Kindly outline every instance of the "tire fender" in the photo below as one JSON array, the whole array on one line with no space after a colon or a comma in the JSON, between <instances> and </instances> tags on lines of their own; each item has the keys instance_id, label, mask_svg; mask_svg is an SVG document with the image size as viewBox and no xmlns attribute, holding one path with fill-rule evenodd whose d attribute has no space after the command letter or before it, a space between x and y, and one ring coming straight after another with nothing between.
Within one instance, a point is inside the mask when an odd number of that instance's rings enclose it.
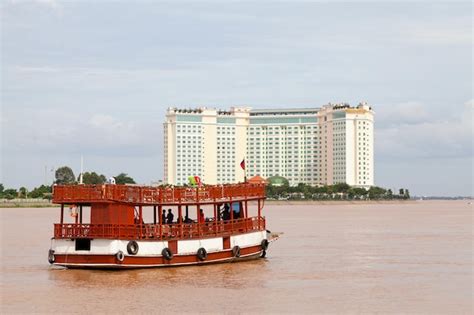
<instances>
[{"instance_id":1,"label":"tire fender","mask_svg":"<svg viewBox=\"0 0 474 315\"><path fill-rule=\"evenodd\" d=\"M234 258L237 258L241 256L241 250L239 246L234 246L232 249L232 253Z\"/></svg>"},{"instance_id":2,"label":"tire fender","mask_svg":"<svg viewBox=\"0 0 474 315\"><path fill-rule=\"evenodd\" d=\"M136 255L137 254L139 250L139 246L137 242L133 240L134 241L130 241L127 245L127 250L128 254L132 255Z\"/></svg>"},{"instance_id":3,"label":"tire fender","mask_svg":"<svg viewBox=\"0 0 474 315\"><path fill-rule=\"evenodd\" d=\"M202 248L199 248L197 252L197 256L200 261L203 261L207 259L207 252L205 248L201 247Z\"/></svg>"}]
</instances>

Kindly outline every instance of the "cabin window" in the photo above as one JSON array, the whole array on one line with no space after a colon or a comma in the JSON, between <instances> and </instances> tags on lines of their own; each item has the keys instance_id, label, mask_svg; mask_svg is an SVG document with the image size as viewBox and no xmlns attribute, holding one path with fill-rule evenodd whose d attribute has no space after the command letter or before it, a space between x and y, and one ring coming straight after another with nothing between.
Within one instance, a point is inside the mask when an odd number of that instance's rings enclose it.
<instances>
[{"instance_id":1,"label":"cabin window","mask_svg":"<svg viewBox=\"0 0 474 315\"><path fill-rule=\"evenodd\" d=\"M89 239L76 239L75 242L75 250L78 251L84 250L89 251L90 251L91 245L91 240Z\"/></svg>"}]
</instances>

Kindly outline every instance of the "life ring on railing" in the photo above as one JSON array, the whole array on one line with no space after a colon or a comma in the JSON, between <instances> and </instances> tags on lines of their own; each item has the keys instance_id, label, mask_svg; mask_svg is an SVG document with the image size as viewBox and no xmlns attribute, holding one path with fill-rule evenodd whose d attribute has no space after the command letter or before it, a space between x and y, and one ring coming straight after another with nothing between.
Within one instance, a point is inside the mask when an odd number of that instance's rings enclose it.
<instances>
[{"instance_id":1,"label":"life ring on railing","mask_svg":"<svg viewBox=\"0 0 474 315\"><path fill-rule=\"evenodd\" d=\"M241 250L239 246L234 246L232 249L232 251L233 257L237 258L241 256Z\"/></svg>"},{"instance_id":2,"label":"life ring on railing","mask_svg":"<svg viewBox=\"0 0 474 315\"><path fill-rule=\"evenodd\" d=\"M54 250L50 249L48 252L48 261L51 265L52 264L55 262Z\"/></svg>"},{"instance_id":3,"label":"life ring on railing","mask_svg":"<svg viewBox=\"0 0 474 315\"><path fill-rule=\"evenodd\" d=\"M268 247L269 243L267 239L263 239L265 240L262 240L261 245L262 250L265 251L269 248Z\"/></svg>"},{"instance_id":4,"label":"life ring on railing","mask_svg":"<svg viewBox=\"0 0 474 315\"><path fill-rule=\"evenodd\" d=\"M139 250L139 246L137 242L135 241L130 241L127 245L127 252L131 255L135 255L137 254Z\"/></svg>"},{"instance_id":5,"label":"life ring on railing","mask_svg":"<svg viewBox=\"0 0 474 315\"><path fill-rule=\"evenodd\" d=\"M124 253L122 251L118 251L115 256L116 256L116 258L119 262L123 262L125 257Z\"/></svg>"},{"instance_id":6,"label":"life ring on railing","mask_svg":"<svg viewBox=\"0 0 474 315\"><path fill-rule=\"evenodd\" d=\"M197 256L200 261L203 261L207 259L207 254L208 256L206 249L201 247L202 248L199 248L197 252Z\"/></svg>"},{"instance_id":7,"label":"life ring on railing","mask_svg":"<svg viewBox=\"0 0 474 315\"><path fill-rule=\"evenodd\" d=\"M163 258L169 261L172 260L173 256L173 254L171 250L167 247L166 247L162 250L162 254Z\"/></svg>"}]
</instances>

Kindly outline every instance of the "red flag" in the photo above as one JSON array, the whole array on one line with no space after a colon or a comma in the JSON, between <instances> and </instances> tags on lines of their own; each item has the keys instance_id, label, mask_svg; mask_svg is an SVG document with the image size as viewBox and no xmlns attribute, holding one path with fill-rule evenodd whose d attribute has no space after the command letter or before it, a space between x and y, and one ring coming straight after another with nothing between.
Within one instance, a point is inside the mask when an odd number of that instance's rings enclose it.
<instances>
[{"instance_id":1,"label":"red flag","mask_svg":"<svg viewBox=\"0 0 474 315\"><path fill-rule=\"evenodd\" d=\"M245 169L245 160L244 158L240 164L241 167L244 171Z\"/></svg>"}]
</instances>

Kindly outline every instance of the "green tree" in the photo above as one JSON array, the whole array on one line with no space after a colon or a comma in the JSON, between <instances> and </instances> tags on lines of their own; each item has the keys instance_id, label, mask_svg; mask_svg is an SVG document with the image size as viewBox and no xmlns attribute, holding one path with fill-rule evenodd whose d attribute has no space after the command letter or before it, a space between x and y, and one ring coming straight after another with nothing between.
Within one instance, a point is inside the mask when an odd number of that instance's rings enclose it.
<instances>
[{"instance_id":1,"label":"green tree","mask_svg":"<svg viewBox=\"0 0 474 315\"><path fill-rule=\"evenodd\" d=\"M49 197L52 191L51 188L51 186L42 185L40 186L35 188L30 192L29 196L32 198L41 198L50 199L47 197Z\"/></svg>"},{"instance_id":2,"label":"green tree","mask_svg":"<svg viewBox=\"0 0 474 315\"><path fill-rule=\"evenodd\" d=\"M18 197L18 193L16 189L5 189L3 193L3 198L9 199L10 200Z\"/></svg>"},{"instance_id":3,"label":"green tree","mask_svg":"<svg viewBox=\"0 0 474 315\"><path fill-rule=\"evenodd\" d=\"M4 190L4 185L0 183L0 198L3 194Z\"/></svg>"},{"instance_id":4,"label":"green tree","mask_svg":"<svg viewBox=\"0 0 474 315\"><path fill-rule=\"evenodd\" d=\"M63 167L58 168L55 173L55 177L56 179L55 183L64 185L65 184L74 184L75 182L75 177L73 172L71 168L67 166L63 166Z\"/></svg>"},{"instance_id":5,"label":"green tree","mask_svg":"<svg viewBox=\"0 0 474 315\"><path fill-rule=\"evenodd\" d=\"M393 193L391 189L388 189L387 192L387 197L388 199L392 199L393 197Z\"/></svg>"},{"instance_id":6,"label":"green tree","mask_svg":"<svg viewBox=\"0 0 474 315\"><path fill-rule=\"evenodd\" d=\"M126 173L120 173L120 174L114 177L116 182L116 184L134 184L136 183L133 178L129 177Z\"/></svg>"},{"instance_id":7,"label":"green tree","mask_svg":"<svg viewBox=\"0 0 474 315\"><path fill-rule=\"evenodd\" d=\"M100 175L95 172L87 172L83 173L83 183L86 184L102 184L106 182L107 180L105 176L101 174L102 175Z\"/></svg>"},{"instance_id":8,"label":"green tree","mask_svg":"<svg viewBox=\"0 0 474 315\"><path fill-rule=\"evenodd\" d=\"M372 199L380 199L384 197L386 193L386 190L383 188L375 186L372 186L368 191L369 198Z\"/></svg>"},{"instance_id":9,"label":"green tree","mask_svg":"<svg viewBox=\"0 0 474 315\"><path fill-rule=\"evenodd\" d=\"M404 193L404 197L405 199L409 199L410 197L409 190L407 189L405 189Z\"/></svg>"},{"instance_id":10,"label":"green tree","mask_svg":"<svg viewBox=\"0 0 474 315\"><path fill-rule=\"evenodd\" d=\"M334 185L333 184L333 188L334 192L341 193L347 193L350 188L350 186L346 183L339 183Z\"/></svg>"},{"instance_id":11,"label":"green tree","mask_svg":"<svg viewBox=\"0 0 474 315\"><path fill-rule=\"evenodd\" d=\"M19 192L19 193L18 197L21 198L27 198L28 191L26 187L20 187Z\"/></svg>"}]
</instances>

